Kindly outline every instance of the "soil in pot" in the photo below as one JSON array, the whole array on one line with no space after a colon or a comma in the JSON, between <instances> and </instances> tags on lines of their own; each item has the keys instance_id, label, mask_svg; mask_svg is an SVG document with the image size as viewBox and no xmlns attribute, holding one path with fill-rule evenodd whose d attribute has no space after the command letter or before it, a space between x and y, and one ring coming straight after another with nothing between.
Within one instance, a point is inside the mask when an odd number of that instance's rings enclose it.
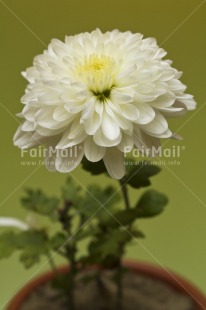
<instances>
[{"instance_id":1,"label":"soil in pot","mask_svg":"<svg viewBox=\"0 0 206 310\"><path fill-rule=\"evenodd\" d=\"M124 274L123 279L123 300L121 310L196 310L197 308L192 299L159 280L150 277L146 275L129 272ZM87 282L79 282L75 291L75 310L120 310L118 303L117 290L113 280L111 272L103 271L101 277L101 282L99 283L95 280ZM49 282L38 287L25 301L20 310L43 310L47 309L52 310L68 310L67 301L64 299L60 298L59 293L52 287ZM89 271L90 276L93 271Z\"/></svg>"}]
</instances>

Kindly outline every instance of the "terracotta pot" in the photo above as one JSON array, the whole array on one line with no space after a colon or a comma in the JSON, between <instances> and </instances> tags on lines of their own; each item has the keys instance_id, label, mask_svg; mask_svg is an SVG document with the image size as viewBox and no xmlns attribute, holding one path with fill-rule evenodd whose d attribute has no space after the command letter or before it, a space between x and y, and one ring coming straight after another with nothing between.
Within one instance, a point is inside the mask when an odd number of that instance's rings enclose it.
<instances>
[{"instance_id":1,"label":"terracotta pot","mask_svg":"<svg viewBox=\"0 0 206 310\"><path fill-rule=\"evenodd\" d=\"M178 275L172 272L168 271L156 266L145 263L139 262L127 261L123 264L133 270L135 273L139 273L147 275L153 278L159 279L173 287L177 290L184 293L192 298L197 306L197 310L206 310L206 297L195 287L185 279ZM47 272L37 278L33 280L20 290L12 300L10 304L8 305L7 310L20 310L22 304L23 306L24 301L33 290L40 285L49 281L55 276L52 272ZM59 268L59 272L65 273L64 272L68 271L68 266L64 266Z\"/></svg>"}]
</instances>

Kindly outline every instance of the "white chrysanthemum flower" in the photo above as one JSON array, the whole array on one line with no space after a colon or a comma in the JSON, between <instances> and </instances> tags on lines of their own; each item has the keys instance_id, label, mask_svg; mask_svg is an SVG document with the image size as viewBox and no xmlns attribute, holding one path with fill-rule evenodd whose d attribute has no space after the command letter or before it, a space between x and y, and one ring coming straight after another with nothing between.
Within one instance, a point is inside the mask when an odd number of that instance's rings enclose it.
<instances>
[{"instance_id":1,"label":"white chrysanthemum flower","mask_svg":"<svg viewBox=\"0 0 206 310\"><path fill-rule=\"evenodd\" d=\"M187 111L195 108L195 103L192 96L184 93L186 87L179 80L181 73L171 67L171 61L162 59L167 53L158 46L155 39L151 38L144 39L141 34L133 34L129 31L123 33L117 30L103 33L98 29L92 32L66 37L64 42L54 39L44 53L34 58L33 67L28 68L23 74L29 83L21 102L26 105L20 115L24 120L14 137L14 143L21 148L28 148L42 144L48 148L54 148L56 152L50 152L46 162L49 169L64 172L72 171L81 161L84 155L90 162L96 162L102 159L110 175L114 178L119 179L125 175L124 159L124 152L130 152L134 147L138 148L156 146L160 144L159 139L173 137L172 133L168 127L167 118L182 115Z\"/></svg>"}]
</instances>

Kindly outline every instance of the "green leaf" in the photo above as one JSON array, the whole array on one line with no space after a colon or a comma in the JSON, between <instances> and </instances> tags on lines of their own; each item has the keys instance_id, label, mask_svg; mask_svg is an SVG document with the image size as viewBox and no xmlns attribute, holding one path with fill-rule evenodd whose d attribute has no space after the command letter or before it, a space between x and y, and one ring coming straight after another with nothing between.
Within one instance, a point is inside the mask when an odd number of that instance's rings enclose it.
<instances>
[{"instance_id":1,"label":"green leaf","mask_svg":"<svg viewBox=\"0 0 206 310\"><path fill-rule=\"evenodd\" d=\"M47 237L44 231L37 231L31 230L29 231L23 231L19 233L15 233L11 231L9 231L1 235L0 236L0 258L6 258L10 256L15 250L21 250L20 260L26 268L28 268L39 262L41 255L45 255L49 250Z\"/></svg>"},{"instance_id":2,"label":"green leaf","mask_svg":"<svg viewBox=\"0 0 206 310\"><path fill-rule=\"evenodd\" d=\"M81 229L75 234L74 239L76 241L80 241L87 238L91 237L100 233L102 231L96 226L91 226L90 228L86 228L86 229L83 228Z\"/></svg>"},{"instance_id":3,"label":"green leaf","mask_svg":"<svg viewBox=\"0 0 206 310\"><path fill-rule=\"evenodd\" d=\"M100 253L92 253L92 255L88 254L87 256L83 256L79 258L79 262L82 262L80 263L84 265L82 266L89 265L102 264L103 259L102 258L99 254Z\"/></svg>"},{"instance_id":4,"label":"green leaf","mask_svg":"<svg viewBox=\"0 0 206 310\"><path fill-rule=\"evenodd\" d=\"M136 238L145 238L145 234L141 231L137 229L131 229L130 231L133 237Z\"/></svg>"},{"instance_id":5,"label":"green leaf","mask_svg":"<svg viewBox=\"0 0 206 310\"><path fill-rule=\"evenodd\" d=\"M114 213L114 218L110 218L110 221L106 224L108 225L108 229L112 230L112 229L124 226L124 227L128 227L127 228L131 234L133 236L137 238L143 238L145 237L143 233L139 230L131 227L134 222L138 219L138 211L136 208L132 208L134 209L125 210Z\"/></svg>"},{"instance_id":6,"label":"green leaf","mask_svg":"<svg viewBox=\"0 0 206 310\"><path fill-rule=\"evenodd\" d=\"M144 161L145 162L135 163L134 161L134 165L133 167L125 178L125 180L124 181L134 188L139 188L149 186L151 183L149 178L157 174L161 171L160 167L158 166L153 165L148 162Z\"/></svg>"},{"instance_id":7,"label":"green leaf","mask_svg":"<svg viewBox=\"0 0 206 310\"><path fill-rule=\"evenodd\" d=\"M114 217L116 218L111 218L110 223L107 224L111 227L127 226L132 224L137 218L137 210L135 209L128 209L130 210L125 210L119 211L116 213L114 213Z\"/></svg>"},{"instance_id":8,"label":"green leaf","mask_svg":"<svg viewBox=\"0 0 206 310\"><path fill-rule=\"evenodd\" d=\"M40 261L40 257L41 255L45 255L48 253L49 249L49 244L47 236L44 231L39 231L31 230L29 231L25 231L18 234L18 248L23 251L22 252L20 256L20 261L24 264L25 268L29 268Z\"/></svg>"},{"instance_id":9,"label":"green leaf","mask_svg":"<svg viewBox=\"0 0 206 310\"><path fill-rule=\"evenodd\" d=\"M75 205L75 209L78 211L79 215L86 219L92 215L98 210L99 206L98 201L92 196L88 193L86 193L84 197L79 201L78 205Z\"/></svg>"},{"instance_id":10,"label":"green leaf","mask_svg":"<svg viewBox=\"0 0 206 310\"><path fill-rule=\"evenodd\" d=\"M66 235L64 233L58 232L50 239L49 243L50 241L50 245L52 249L56 251L60 249L63 245L64 246L67 239Z\"/></svg>"},{"instance_id":11,"label":"green leaf","mask_svg":"<svg viewBox=\"0 0 206 310\"><path fill-rule=\"evenodd\" d=\"M110 186L109 186L104 189L103 189L97 185L90 185L87 192L86 192L84 197L81 201L78 207L78 211L82 214L87 218L93 215L98 209L102 207L102 205L110 208L110 212L115 203L120 200L120 196L119 194L114 187ZM104 216L108 215L106 211L103 208L101 211L97 212L96 216L97 218L101 218Z\"/></svg>"},{"instance_id":12,"label":"green leaf","mask_svg":"<svg viewBox=\"0 0 206 310\"><path fill-rule=\"evenodd\" d=\"M7 258L13 254L13 253L17 248L17 240L16 235L13 231L9 231L0 235L0 259Z\"/></svg>"},{"instance_id":13,"label":"green leaf","mask_svg":"<svg viewBox=\"0 0 206 310\"><path fill-rule=\"evenodd\" d=\"M21 200L23 207L27 209L28 210L33 211L37 213L42 215L51 217L52 219L56 219L57 217L57 210L59 205L59 201L58 199L53 197L49 198L40 190L36 190L28 189L26 190L27 196L23 197Z\"/></svg>"},{"instance_id":14,"label":"green leaf","mask_svg":"<svg viewBox=\"0 0 206 310\"><path fill-rule=\"evenodd\" d=\"M161 213L168 202L168 200L167 196L154 190L149 190L143 194L136 206L137 212L139 218L152 217L157 215Z\"/></svg>"},{"instance_id":15,"label":"green leaf","mask_svg":"<svg viewBox=\"0 0 206 310\"><path fill-rule=\"evenodd\" d=\"M92 195L92 199L101 206L102 205L109 207L113 205L119 201L120 200L120 196L118 191L112 186L107 186L107 187L103 189L97 185L91 185L88 187L88 191L91 198Z\"/></svg>"},{"instance_id":16,"label":"green leaf","mask_svg":"<svg viewBox=\"0 0 206 310\"><path fill-rule=\"evenodd\" d=\"M26 251L23 251L20 256L20 262L22 262L22 263L26 269L30 268L34 265L38 263L39 263L40 259L40 257L35 254L29 253L31 252L27 253Z\"/></svg>"},{"instance_id":17,"label":"green leaf","mask_svg":"<svg viewBox=\"0 0 206 310\"><path fill-rule=\"evenodd\" d=\"M82 165L83 169L89 172L93 175L99 175L97 174L107 173L106 167L105 166L103 162L103 160L101 160L97 162L93 163L87 160L85 156L82 161Z\"/></svg>"},{"instance_id":18,"label":"green leaf","mask_svg":"<svg viewBox=\"0 0 206 310\"><path fill-rule=\"evenodd\" d=\"M111 231L110 234L105 236L103 234L102 238L98 238L95 242L91 242L89 246L89 251L91 256L99 254L101 258L105 258L108 255L113 255L118 256L118 254L121 250L121 247L131 239L131 235L125 230L116 229Z\"/></svg>"}]
</instances>

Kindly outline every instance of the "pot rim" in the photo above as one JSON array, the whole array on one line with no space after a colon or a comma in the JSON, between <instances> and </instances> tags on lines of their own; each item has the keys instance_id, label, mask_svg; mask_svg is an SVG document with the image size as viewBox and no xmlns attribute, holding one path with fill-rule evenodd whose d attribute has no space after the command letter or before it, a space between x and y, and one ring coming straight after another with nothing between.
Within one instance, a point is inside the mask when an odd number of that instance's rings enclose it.
<instances>
[{"instance_id":1,"label":"pot rim","mask_svg":"<svg viewBox=\"0 0 206 310\"><path fill-rule=\"evenodd\" d=\"M197 306L197 310L206 310L206 298L202 292L196 287L183 277L179 275L167 268L157 266L150 263L130 260L126 260L122 262L124 266L128 267L136 273L139 273L147 275L153 278L156 278L168 284L174 288L178 291L186 294L186 295L191 297ZM54 271L47 271L33 279L20 289L8 304L6 310L19 310L22 304L25 299L36 287L49 281L54 277ZM61 273L65 273L70 268L66 265L58 267L58 271Z\"/></svg>"}]
</instances>

